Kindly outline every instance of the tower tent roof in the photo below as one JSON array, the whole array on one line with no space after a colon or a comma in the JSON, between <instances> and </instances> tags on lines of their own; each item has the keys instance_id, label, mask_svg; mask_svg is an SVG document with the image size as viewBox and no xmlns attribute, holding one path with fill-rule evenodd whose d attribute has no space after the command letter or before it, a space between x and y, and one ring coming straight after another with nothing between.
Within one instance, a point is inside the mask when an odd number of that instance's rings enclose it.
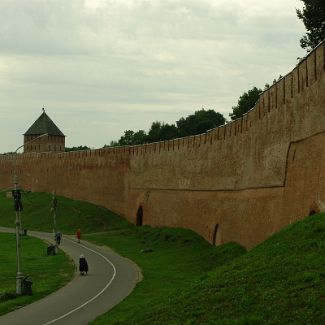
<instances>
[{"instance_id":1,"label":"tower tent roof","mask_svg":"<svg viewBox=\"0 0 325 325\"><path fill-rule=\"evenodd\" d=\"M25 135L39 135L47 133L50 135L63 136L65 136L45 112L43 108L43 112L39 117L32 125L24 134Z\"/></svg>"}]
</instances>

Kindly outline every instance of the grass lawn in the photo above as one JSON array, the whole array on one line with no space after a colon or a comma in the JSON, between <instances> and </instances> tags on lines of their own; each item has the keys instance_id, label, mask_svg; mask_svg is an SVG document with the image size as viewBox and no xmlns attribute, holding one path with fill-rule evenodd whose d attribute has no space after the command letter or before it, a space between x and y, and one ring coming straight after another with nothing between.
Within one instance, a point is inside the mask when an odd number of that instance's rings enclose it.
<instances>
[{"instance_id":1,"label":"grass lawn","mask_svg":"<svg viewBox=\"0 0 325 325\"><path fill-rule=\"evenodd\" d=\"M313 324L321 325L325 324L325 213L309 217L284 229L257 247L228 264L222 265L207 273L201 278L171 294L168 299L161 299L159 303L142 309L142 314L132 314L130 318L125 318L124 324L241 324Z\"/></svg>"},{"instance_id":2,"label":"grass lawn","mask_svg":"<svg viewBox=\"0 0 325 325\"><path fill-rule=\"evenodd\" d=\"M104 208L85 202L72 200L68 198L57 196L58 204L56 213L57 225L58 229L63 233L70 234L74 234L78 228L81 228L82 233L97 232L110 230L128 227L131 224ZM52 195L47 193L34 193L22 192L22 201L23 205L22 218L22 222L23 228L48 232L52 232L53 226L53 217L51 209L52 203ZM13 199L6 197L5 192L0 192L0 226L14 227L15 215L13 207Z\"/></svg>"},{"instance_id":3,"label":"grass lawn","mask_svg":"<svg viewBox=\"0 0 325 325\"><path fill-rule=\"evenodd\" d=\"M28 275L30 280L33 282L32 288L33 292L33 296L21 296L17 298L14 296L16 283L16 242L14 234L0 233L0 259L1 263L0 282L0 315L13 310L27 304L39 299L58 289L64 285L70 280L74 273L74 266L67 256L60 251L58 255L46 257L46 252L47 244L41 240L33 237L26 236L22 236L21 245L21 268L24 276Z\"/></svg>"},{"instance_id":4,"label":"grass lawn","mask_svg":"<svg viewBox=\"0 0 325 325\"><path fill-rule=\"evenodd\" d=\"M120 254L129 258L137 263L142 269L144 278L142 282L138 284L136 288L129 297L111 311L94 321L93 324L132 324L133 320L140 319L143 311L151 309L163 302L168 301L172 295L177 295L200 277L220 265L225 265L246 251L234 242L217 248L212 246L196 234L189 230L165 228L135 227L130 229L107 234L93 235L87 235L86 239L100 245L108 245Z\"/></svg>"},{"instance_id":5,"label":"grass lawn","mask_svg":"<svg viewBox=\"0 0 325 325\"><path fill-rule=\"evenodd\" d=\"M287 227L247 253L239 245L232 243L217 247L212 246L192 231L181 229L141 227L136 227L103 208L94 205L59 197L58 224L61 231L65 233L74 233L76 228L80 227L86 239L100 245L110 246L118 253L133 260L142 270L144 278L130 295L111 311L95 320L92 324L159 324L163 325L190 324L295 324L325 324L325 214L314 215ZM24 228L48 231L52 231L51 202L51 195L38 193L23 194L24 213L23 213ZM6 199L3 192L0 196L0 225L12 227L14 216L11 199ZM9 277L16 273L12 270Z\"/></svg>"}]
</instances>

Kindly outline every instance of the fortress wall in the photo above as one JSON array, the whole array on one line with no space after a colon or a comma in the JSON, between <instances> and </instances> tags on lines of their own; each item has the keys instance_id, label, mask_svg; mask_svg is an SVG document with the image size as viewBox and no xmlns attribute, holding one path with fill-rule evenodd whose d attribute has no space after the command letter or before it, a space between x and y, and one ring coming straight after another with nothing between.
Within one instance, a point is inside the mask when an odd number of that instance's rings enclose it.
<instances>
[{"instance_id":1,"label":"fortress wall","mask_svg":"<svg viewBox=\"0 0 325 325\"><path fill-rule=\"evenodd\" d=\"M142 206L144 223L159 226L186 227L199 233L212 243L222 243L233 240L249 248L253 247L275 232L287 225L308 215L313 211L325 211L325 161L324 157L325 131L312 137L291 143L287 154L288 158L286 164L286 175L283 186L251 189L220 191L191 190L137 189L130 189L129 196L128 214L131 220L135 223L137 207ZM218 227L217 235L215 235L216 224Z\"/></svg>"},{"instance_id":2,"label":"fortress wall","mask_svg":"<svg viewBox=\"0 0 325 325\"><path fill-rule=\"evenodd\" d=\"M57 154L26 154L17 156L17 171L23 188L35 191L55 191L62 195L102 205L124 216L132 222L136 222L138 207L143 207L143 223L158 226L186 227L194 230L211 242L218 243L234 240L248 247L254 246L285 225L308 214L312 210L323 210L324 188L322 170L324 166L322 150L324 144L325 118L324 110L325 96L325 52L323 43L292 71L263 93L253 108L242 117L230 123L200 135L130 147L123 147ZM0 161L0 188L11 188L14 156L1 156Z\"/></svg>"},{"instance_id":3,"label":"fortress wall","mask_svg":"<svg viewBox=\"0 0 325 325\"><path fill-rule=\"evenodd\" d=\"M108 207L121 215L125 215L125 205L127 201L127 193L128 189L127 182L129 154L125 150L125 148L113 148L111 149L104 149L63 153L35 153L21 154L17 155L16 166L16 174L18 175L19 183L26 190L46 192L51 192L55 191L58 195L66 196L74 199L83 200ZM15 155L2 157L0 160L0 185L2 189L13 189L13 184L12 180L14 175L13 166L15 159Z\"/></svg>"},{"instance_id":4,"label":"fortress wall","mask_svg":"<svg viewBox=\"0 0 325 325\"><path fill-rule=\"evenodd\" d=\"M292 143L289 150L287 165L288 170L286 180L286 184L283 197L283 212L286 217L284 220L279 220L277 227L281 228L285 225L287 221L292 222L296 220L298 216L302 217L314 212L325 211L325 182L324 174L325 160L324 152L325 138L325 133L323 132L306 139Z\"/></svg>"},{"instance_id":5,"label":"fortress wall","mask_svg":"<svg viewBox=\"0 0 325 325\"><path fill-rule=\"evenodd\" d=\"M325 113L324 43L312 53L291 72L262 94L255 107L241 118L226 125L199 136L189 137L181 141L181 145L172 150L164 146L158 155L143 152L142 156L130 157L130 186L128 210L128 219L135 221L137 208L142 205L144 213L144 222L153 225L175 226L188 227L198 232L208 240L213 241L215 225L219 224L219 241L237 240L247 247L251 247L293 220L309 214L312 205L319 206L319 202L315 198L317 188L319 175L318 169L311 169L310 183L304 184L308 192L305 200L299 199L299 205L294 197L304 191L297 188L299 184L295 185L296 177L290 185L290 189L285 185L290 167L287 159L291 149L291 144L300 141L303 148L307 142L303 141L325 130ZM305 154L306 164L310 163L309 155ZM302 178L308 177L306 173L301 173ZM316 146L321 153L321 146ZM307 145L306 150L312 149Z\"/></svg>"}]
</instances>

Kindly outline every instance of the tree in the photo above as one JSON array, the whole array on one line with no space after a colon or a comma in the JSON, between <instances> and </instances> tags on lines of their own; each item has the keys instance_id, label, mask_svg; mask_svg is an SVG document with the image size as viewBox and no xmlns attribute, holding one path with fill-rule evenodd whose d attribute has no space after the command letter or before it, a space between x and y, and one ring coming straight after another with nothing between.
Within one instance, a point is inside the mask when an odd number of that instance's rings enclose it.
<instances>
[{"instance_id":1,"label":"tree","mask_svg":"<svg viewBox=\"0 0 325 325\"><path fill-rule=\"evenodd\" d=\"M208 130L224 124L225 123L225 119L223 115L212 110L205 110L204 109L197 111L193 114L181 119L174 124L170 124L157 121L153 122L147 135L142 129L136 132L129 130L124 131L124 135L117 141L111 141L110 146L136 145L139 144L156 142L173 139L189 135L201 134ZM107 145L103 146L107 148Z\"/></svg>"},{"instance_id":2,"label":"tree","mask_svg":"<svg viewBox=\"0 0 325 325\"><path fill-rule=\"evenodd\" d=\"M224 124L225 120L224 116L220 113L216 112L213 110L206 110L202 109L197 111L193 114L186 117L187 118L182 118L176 122L178 131L180 137L199 134L206 132L208 130Z\"/></svg>"},{"instance_id":3,"label":"tree","mask_svg":"<svg viewBox=\"0 0 325 325\"><path fill-rule=\"evenodd\" d=\"M65 147L65 152L76 151L85 150L89 150L91 149L87 146L83 146L82 145L78 146L70 147Z\"/></svg>"},{"instance_id":4,"label":"tree","mask_svg":"<svg viewBox=\"0 0 325 325\"><path fill-rule=\"evenodd\" d=\"M232 107L233 113L229 114L232 120L234 120L240 117L247 112L252 108L253 108L259 97L262 92L262 90L258 88L254 87L246 92L242 95L240 97L236 106Z\"/></svg>"},{"instance_id":5,"label":"tree","mask_svg":"<svg viewBox=\"0 0 325 325\"><path fill-rule=\"evenodd\" d=\"M132 145L133 143L134 131L130 130L126 130L125 132L124 130L124 135L119 139L118 144L122 146L123 145Z\"/></svg>"},{"instance_id":6,"label":"tree","mask_svg":"<svg viewBox=\"0 0 325 325\"><path fill-rule=\"evenodd\" d=\"M145 131L144 130L140 130L136 132L135 132L131 130L126 130L125 132L124 130L124 135L117 141L110 141L110 145L104 145L103 148L120 146L127 145L135 145L142 144L147 142L147 135Z\"/></svg>"},{"instance_id":7,"label":"tree","mask_svg":"<svg viewBox=\"0 0 325 325\"><path fill-rule=\"evenodd\" d=\"M322 41L325 39L325 0L301 0L304 4L303 10L297 9L296 11L298 18L302 20L306 28L307 32L301 39L300 42L301 47L309 52L314 48Z\"/></svg>"},{"instance_id":8,"label":"tree","mask_svg":"<svg viewBox=\"0 0 325 325\"><path fill-rule=\"evenodd\" d=\"M170 124L162 124L160 132L160 136L162 140L168 140L178 138L178 131L177 127L173 124L169 125Z\"/></svg>"},{"instance_id":9,"label":"tree","mask_svg":"<svg viewBox=\"0 0 325 325\"><path fill-rule=\"evenodd\" d=\"M131 144L136 145L146 143L147 141L148 136L147 135L145 131L144 130L140 130L136 132L135 132L133 136L133 143Z\"/></svg>"},{"instance_id":10,"label":"tree","mask_svg":"<svg viewBox=\"0 0 325 325\"><path fill-rule=\"evenodd\" d=\"M147 140L149 142L156 142L160 141L173 139L178 137L178 131L177 127L173 124L169 125L168 123L164 123L157 121L152 123L151 127L148 133Z\"/></svg>"},{"instance_id":11,"label":"tree","mask_svg":"<svg viewBox=\"0 0 325 325\"><path fill-rule=\"evenodd\" d=\"M158 121L154 121L156 122L153 122L150 129L148 133L148 142L155 142L163 140L161 136L161 133L162 123Z\"/></svg>"}]
</instances>

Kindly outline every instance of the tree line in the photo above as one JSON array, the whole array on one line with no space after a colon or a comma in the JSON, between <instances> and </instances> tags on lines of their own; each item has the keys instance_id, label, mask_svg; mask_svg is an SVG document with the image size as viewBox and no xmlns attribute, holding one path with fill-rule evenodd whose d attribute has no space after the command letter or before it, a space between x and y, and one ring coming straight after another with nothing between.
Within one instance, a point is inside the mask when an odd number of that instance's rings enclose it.
<instances>
[{"instance_id":1,"label":"tree line","mask_svg":"<svg viewBox=\"0 0 325 325\"><path fill-rule=\"evenodd\" d=\"M153 122L148 132L141 130L135 132L132 130L125 130L123 135L116 141L111 141L109 145L105 145L104 147L129 145L137 145L147 143L157 142L167 140L194 135L201 134L209 130L225 124L227 121L225 117L220 113L212 109L201 109L190 115L181 118L173 124L166 123L157 121ZM239 118L253 108L263 90L254 86L253 88L242 94L239 98L236 106L232 106L232 111L229 115L232 121ZM264 90L270 87L269 84L265 84ZM280 75L279 79L283 77ZM276 79L272 82L275 83Z\"/></svg>"},{"instance_id":2,"label":"tree line","mask_svg":"<svg viewBox=\"0 0 325 325\"><path fill-rule=\"evenodd\" d=\"M226 120L222 114L210 109L209 110L201 109L190 115L189 116L180 118L175 124L170 124L157 121L153 122L148 132L141 130L135 132L127 129L118 141L111 141L110 146L135 145L173 139L181 137L203 133L207 130L225 124Z\"/></svg>"}]
</instances>

